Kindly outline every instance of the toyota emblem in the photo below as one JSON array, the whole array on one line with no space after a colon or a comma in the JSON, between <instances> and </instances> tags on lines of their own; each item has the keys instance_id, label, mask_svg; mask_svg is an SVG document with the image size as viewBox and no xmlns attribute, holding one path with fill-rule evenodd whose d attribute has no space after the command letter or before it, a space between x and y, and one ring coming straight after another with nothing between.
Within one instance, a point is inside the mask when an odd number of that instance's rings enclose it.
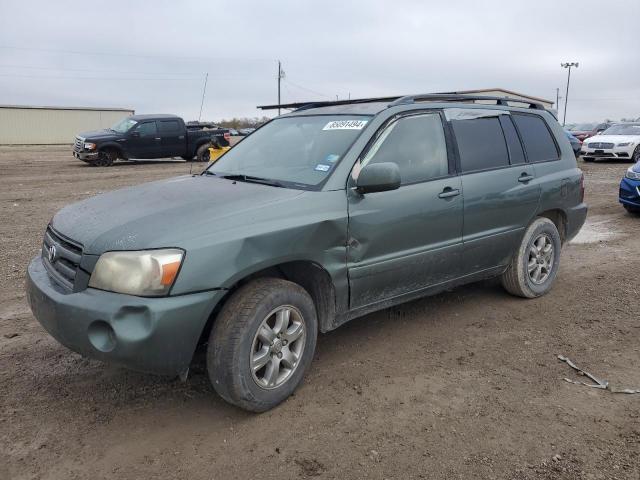
<instances>
[{"instance_id":1,"label":"toyota emblem","mask_svg":"<svg viewBox=\"0 0 640 480\"><path fill-rule=\"evenodd\" d=\"M48 259L50 263L54 263L57 258L57 251L55 246L53 245L51 245L48 250Z\"/></svg>"}]
</instances>

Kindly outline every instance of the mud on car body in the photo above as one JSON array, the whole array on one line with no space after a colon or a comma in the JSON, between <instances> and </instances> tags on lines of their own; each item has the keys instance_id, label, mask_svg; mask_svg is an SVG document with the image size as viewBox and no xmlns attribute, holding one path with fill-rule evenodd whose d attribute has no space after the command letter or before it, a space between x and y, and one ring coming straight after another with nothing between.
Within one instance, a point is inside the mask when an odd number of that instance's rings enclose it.
<instances>
[{"instance_id":1,"label":"mud on car body","mask_svg":"<svg viewBox=\"0 0 640 480\"><path fill-rule=\"evenodd\" d=\"M63 344L81 354L147 372L173 375L186 373L198 344L206 348L207 367L213 387L224 399L247 410L264 411L284 401L300 383L313 358L317 335L364 314L459 285L498 275L509 293L530 299L550 290L557 274L562 244L576 234L584 222L583 178L570 145L557 121L539 105L486 97L423 95L385 99L306 105L259 128L200 175L180 177L106 193L63 208L48 225L42 251L28 266L27 291L32 310L45 329Z\"/></svg>"}]
</instances>

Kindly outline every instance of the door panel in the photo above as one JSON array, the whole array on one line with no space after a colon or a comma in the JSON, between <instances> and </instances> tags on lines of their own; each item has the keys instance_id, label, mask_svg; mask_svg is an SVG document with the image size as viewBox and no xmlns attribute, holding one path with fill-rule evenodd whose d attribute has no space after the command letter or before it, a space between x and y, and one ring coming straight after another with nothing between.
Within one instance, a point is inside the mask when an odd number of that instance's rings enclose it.
<instances>
[{"instance_id":1,"label":"door panel","mask_svg":"<svg viewBox=\"0 0 640 480\"><path fill-rule=\"evenodd\" d=\"M160 153L161 148L160 139L155 121L149 121L138 124L128 136L127 143L127 148L130 158L156 158Z\"/></svg>"},{"instance_id":2,"label":"door panel","mask_svg":"<svg viewBox=\"0 0 640 480\"><path fill-rule=\"evenodd\" d=\"M186 154L186 133L180 122L176 119L170 119L166 120L160 120L155 123L157 123L161 146L161 154L166 157L182 156Z\"/></svg>"},{"instance_id":3,"label":"door panel","mask_svg":"<svg viewBox=\"0 0 640 480\"><path fill-rule=\"evenodd\" d=\"M466 174L462 176L462 185L464 193L464 261L467 274L494 267L508 264L526 227L536 212L540 195L540 187L535 178L535 171L532 165L523 164L500 169Z\"/></svg>"},{"instance_id":4,"label":"door panel","mask_svg":"<svg viewBox=\"0 0 640 480\"><path fill-rule=\"evenodd\" d=\"M349 193L349 221L348 268L351 290L351 308L360 307L414 291L458 277L461 271L462 225L462 201L460 176L403 186L397 190L370 194L362 196L354 192ZM458 190L461 194L451 195L451 190Z\"/></svg>"}]
</instances>

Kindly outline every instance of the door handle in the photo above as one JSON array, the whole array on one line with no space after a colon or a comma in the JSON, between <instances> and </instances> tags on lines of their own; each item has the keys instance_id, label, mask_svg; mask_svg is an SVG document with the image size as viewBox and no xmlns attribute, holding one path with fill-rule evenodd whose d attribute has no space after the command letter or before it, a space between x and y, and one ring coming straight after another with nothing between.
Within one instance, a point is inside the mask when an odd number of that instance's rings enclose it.
<instances>
[{"instance_id":1,"label":"door handle","mask_svg":"<svg viewBox=\"0 0 640 480\"><path fill-rule=\"evenodd\" d=\"M161 141L161 137L155 137L156 142L157 141Z\"/></svg>"},{"instance_id":2,"label":"door handle","mask_svg":"<svg viewBox=\"0 0 640 480\"><path fill-rule=\"evenodd\" d=\"M522 173L520 177L519 176L518 181L522 183L526 183L534 179L535 177L526 173Z\"/></svg>"},{"instance_id":3,"label":"door handle","mask_svg":"<svg viewBox=\"0 0 640 480\"><path fill-rule=\"evenodd\" d=\"M447 187L437 196L440 198L449 198L457 196L461 193L459 189L452 189L451 187Z\"/></svg>"}]
</instances>

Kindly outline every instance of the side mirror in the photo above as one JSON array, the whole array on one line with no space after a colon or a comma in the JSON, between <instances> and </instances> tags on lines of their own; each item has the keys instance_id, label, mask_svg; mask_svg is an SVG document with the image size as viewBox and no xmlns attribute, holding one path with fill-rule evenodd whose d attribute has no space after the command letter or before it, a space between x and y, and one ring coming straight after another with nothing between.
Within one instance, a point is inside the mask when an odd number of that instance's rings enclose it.
<instances>
[{"instance_id":1,"label":"side mirror","mask_svg":"<svg viewBox=\"0 0 640 480\"><path fill-rule=\"evenodd\" d=\"M362 194L380 192L398 189L401 183L399 167L395 163L389 162L383 163L369 164L364 167L360 172L356 181L356 191Z\"/></svg>"},{"instance_id":2,"label":"side mirror","mask_svg":"<svg viewBox=\"0 0 640 480\"><path fill-rule=\"evenodd\" d=\"M131 133L130 136L136 138L140 137L140 133L137 131L135 131Z\"/></svg>"}]
</instances>

